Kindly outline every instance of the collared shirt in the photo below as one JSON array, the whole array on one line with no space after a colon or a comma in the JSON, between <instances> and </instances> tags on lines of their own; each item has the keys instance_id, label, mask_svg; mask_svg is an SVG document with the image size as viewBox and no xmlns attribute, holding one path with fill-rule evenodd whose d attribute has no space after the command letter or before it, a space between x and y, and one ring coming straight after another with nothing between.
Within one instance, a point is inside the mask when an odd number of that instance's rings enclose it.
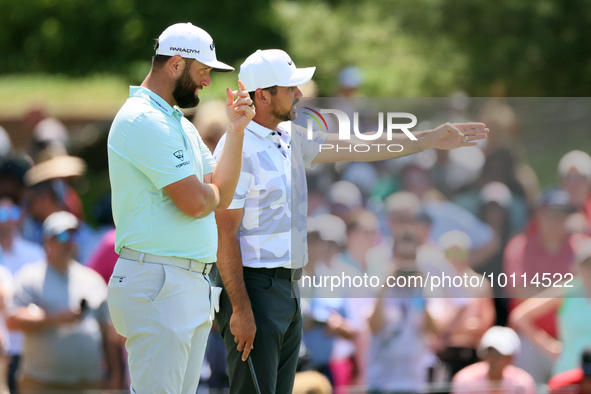
<instances>
[{"instance_id":1,"label":"collared shirt","mask_svg":"<svg viewBox=\"0 0 591 394\"><path fill-rule=\"evenodd\" d=\"M238 231L243 266L259 268L274 268L278 267L293 268L303 267L307 262L306 231L307 205L308 200L305 168L311 168L313 160L319 152L319 147L327 138L326 133L315 133L312 140L307 139L305 130L288 122L280 124L277 131L268 129L251 120L245 130L242 170L233 200L229 209L244 209L242 221ZM220 156L225 140L225 135L219 142L214 154L216 158ZM282 151L288 152L285 157ZM280 141L276 142L279 135Z\"/></svg>"},{"instance_id":2,"label":"collared shirt","mask_svg":"<svg viewBox=\"0 0 591 394\"><path fill-rule=\"evenodd\" d=\"M118 254L124 246L134 250L161 256L171 256L195 259L205 263L215 262L217 250L217 229L213 212L205 218L193 218L181 212L162 188L190 176L196 175L201 182L204 175L213 172L215 165L214 159L191 122L186 119L178 108L173 108L159 96L144 87L130 87L130 97L120 110L114 120L108 138L108 155L113 204L113 215L116 227L116 250Z\"/></svg>"}]
</instances>

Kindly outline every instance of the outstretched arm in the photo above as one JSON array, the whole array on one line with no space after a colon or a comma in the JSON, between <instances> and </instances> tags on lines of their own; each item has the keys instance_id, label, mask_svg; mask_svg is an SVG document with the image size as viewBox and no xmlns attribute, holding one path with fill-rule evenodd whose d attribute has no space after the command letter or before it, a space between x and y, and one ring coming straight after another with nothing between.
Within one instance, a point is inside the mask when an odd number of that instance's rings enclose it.
<instances>
[{"instance_id":1,"label":"outstretched arm","mask_svg":"<svg viewBox=\"0 0 591 394\"><path fill-rule=\"evenodd\" d=\"M399 133L392 135L389 141L385 132L379 139L369 141L363 140L354 135L348 140L340 140L338 134L330 134L324 144L320 145L320 151L312 163L327 163L343 161L374 161L385 160L404 156L432 148L447 150L463 147L477 146L477 141L486 138L489 131L483 123L471 122L473 123L445 123L432 130L420 131L413 134L417 140L411 140L407 135ZM362 145L363 149L358 148Z\"/></svg>"},{"instance_id":2,"label":"outstretched arm","mask_svg":"<svg viewBox=\"0 0 591 394\"><path fill-rule=\"evenodd\" d=\"M549 357L549 359L554 360L559 356L562 350L562 346L561 342L551 336L546 332L535 325L534 321L541 316L559 308L565 295L562 288L548 288L542 293L533 298L529 298L517 306L511 313L509 317L509 324L531 341L536 347Z\"/></svg>"}]
</instances>

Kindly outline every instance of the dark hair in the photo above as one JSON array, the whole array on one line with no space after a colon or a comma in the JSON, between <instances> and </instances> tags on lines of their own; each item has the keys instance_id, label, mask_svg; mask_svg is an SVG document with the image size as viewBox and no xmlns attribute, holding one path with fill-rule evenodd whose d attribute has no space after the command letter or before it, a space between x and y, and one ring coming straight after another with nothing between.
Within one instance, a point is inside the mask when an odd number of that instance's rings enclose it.
<instances>
[{"instance_id":1,"label":"dark hair","mask_svg":"<svg viewBox=\"0 0 591 394\"><path fill-rule=\"evenodd\" d=\"M155 54L152 59L152 67L156 69L163 67L168 61L173 56ZM187 66L190 66L195 59L191 58L182 58L187 62ZM158 37L156 40L155 38L154 51L156 51L159 47L159 42Z\"/></svg>"},{"instance_id":2,"label":"dark hair","mask_svg":"<svg viewBox=\"0 0 591 394\"><path fill-rule=\"evenodd\" d=\"M277 85L265 88L262 88L262 90L266 90L270 92L272 96L275 96L277 93ZM254 104L255 100L255 91L248 92L250 97Z\"/></svg>"},{"instance_id":3,"label":"dark hair","mask_svg":"<svg viewBox=\"0 0 591 394\"><path fill-rule=\"evenodd\" d=\"M155 70L156 69L162 68L171 57L166 55L154 55L152 59L152 66Z\"/></svg>"},{"instance_id":4,"label":"dark hair","mask_svg":"<svg viewBox=\"0 0 591 394\"><path fill-rule=\"evenodd\" d=\"M152 59L152 66L154 69L158 69L163 67L173 56L163 55L154 55ZM187 67L189 67L195 59L191 58L187 58L183 57L186 63Z\"/></svg>"}]
</instances>

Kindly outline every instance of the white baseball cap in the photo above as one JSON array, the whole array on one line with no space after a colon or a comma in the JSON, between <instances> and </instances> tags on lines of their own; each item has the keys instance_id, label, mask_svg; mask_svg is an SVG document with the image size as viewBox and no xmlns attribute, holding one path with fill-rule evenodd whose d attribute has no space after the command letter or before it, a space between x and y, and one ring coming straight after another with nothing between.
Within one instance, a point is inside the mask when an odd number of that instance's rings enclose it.
<instances>
[{"instance_id":1,"label":"white baseball cap","mask_svg":"<svg viewBox=\"0 0 591 394\"><path fill-rule=\"evenodd\" d=\"M234 68L217 60L215 52L215 46L212 37L204 30L189 23L177 23L164 30L158 39L158 46L156 50L156 55L174 56L179 55L185 58L192 58L210 67L215 71L227 72L234 71Z\"/></svg>"},{"instance_id":2,"label":"white baseball cap","mask_svg":"<svg viewBox=\"0 0 591 394\"><path fill-rule=\"evenodd\" d=\"M565 177L568 173L571 168L575 168L580 174L588 178L591 178L591 157L585 152L578 150L573 150L564 155L561 159L558 166L559 173L561 177Z\"/></svg>"},{"instance_id":3,"label":"white baseball cap","mask_svg":"<svg viewBox=\"0 0 591 394\"><path fill-rule=\"evenodd\" d=\"M521 347L520 339L512 328L500 326L493 326L486 331L481 340L480 347L486 349L490 347L495 349L504 356L514 355L520 351Z\"/></svg>"},{"instance_id":4,"label":"white baseball cap","mask_svg":"<svg viewBox=\"0 0 591 394\"><path fill-rule=\"evenodd\" d=\"M279 86L288 87L301 85L311 80L317 67L302 68L298 69L287 53L281 50L275 49L269 50L258 50L253 54L248 57L240 67L239 78L244 84L248 92L252 92L260 88L262 89L274 86Z\"/></svg>"},{"instance_id":5,"label":"white baseball cap","mask_svg":"<svg viewBox=\"0 0 591 394\"><path fill-rule=\"evenodd\" d=\"M327 241L332 241L342 247L346 246L347 239L345 222L340 218L334 215L328 214L322 214L318 216L308 217L307 228L308 233L317 232L322 240Z\"/></svg>"},{"instance_id":6,"label":"white baseball cap","mask_svg":"<svg viewBox=\"0 0 591 394\"><path fill-rule=\"evenodd\" d=\"M65 231L70 230L74 230L78 228L79 222L75 216L69 212L65 211L60 211L52 214L47 217L43 223L42 229L43 233L43 237L46 239L59 234Z\"/></svg>"},{"instance_id":7,"label":"white baseball cap","mask_svg":"<svg viewBox=\"0 0 591 394\"><path fill-rule=\"evenodd\" d=\"M512 201L512 194L509 188L505 184L496 181L492 181L483 186L480 193L480 197L483 205L492 202L496 203L503 208L506 209L510 208Z\"/></svg>"}]
</instances>

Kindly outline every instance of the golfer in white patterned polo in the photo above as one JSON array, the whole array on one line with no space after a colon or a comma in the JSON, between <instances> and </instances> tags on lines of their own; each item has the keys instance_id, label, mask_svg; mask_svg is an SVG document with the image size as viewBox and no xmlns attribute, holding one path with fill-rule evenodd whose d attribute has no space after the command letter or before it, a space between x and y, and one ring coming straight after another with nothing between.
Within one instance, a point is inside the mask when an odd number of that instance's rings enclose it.
<instances>
[{"instance_id":1,"label":"golfer in white patterned polo","mask_svg":"<svg viewBox=\"0 0 591 394\"><path fill-rule=\"evenodd\" d=\"M159 38L151 71L140 87L132 87L130 97L114 119L108 138L108 152L113 201L113 213L116 226L116 250L120 255L109 283L108 303L114 326L126 340L132 389L136 393L195 394L199 380L200 371L210 327L210 285L207 275L216 258L217 244L216 225L213 210L226 208L231 201L240 171L244 128L253 116L252 102L245 90L232 91L227 89L227 109L230 126L227 133L227 142L217 164L196 130L179 109L195 107L199 101L198 90L210 85L210 71L233 71L230 67L216 60L214 42L205 31L187 22L168 27Z\"/></svg>"},{"instance_id":2,"label":"golfer in white patterned polo","mask_svg":"<svg viewBox=\"0 0 591 394\"><path fill-rule=\"evenodd\" d=\"M392 135L392 141L374 140L376 146L382 143L404 143L404 152L390 152L376 148L364 153L358 153L351 147L364 141L353 135L350 140L338 141L338 134L318 133L313 140L308 140L305 133L288 123L296 117L295 105L302 95L298 87L312 78L315 68L298 69L288 54L280 50L259 50L247 58L241 66L239 77L255 102L256 115L246 128L242 171L231 208L216 215L219 235L219 246L217 266L221 274L215 283L224 286L216 321L226 344L231 393L255 393L246 358L251 356L262 393L291 393L302 332L302 321L298 297L292 298L292 281L301 276L301 268L307 262L306 239L307 190L304 167L320 163L343 161L371 161L389 159L431 148L450 149L462 146L474 146L477 140L485 138L487 130L482 123L445 124L431 130L414 133L418 141L409 141L406 136ZM340 151L318 149L321 142L345 147ZM229 140L222 137L214 155L221 154Z\"/></svg>"}]
</instances>

